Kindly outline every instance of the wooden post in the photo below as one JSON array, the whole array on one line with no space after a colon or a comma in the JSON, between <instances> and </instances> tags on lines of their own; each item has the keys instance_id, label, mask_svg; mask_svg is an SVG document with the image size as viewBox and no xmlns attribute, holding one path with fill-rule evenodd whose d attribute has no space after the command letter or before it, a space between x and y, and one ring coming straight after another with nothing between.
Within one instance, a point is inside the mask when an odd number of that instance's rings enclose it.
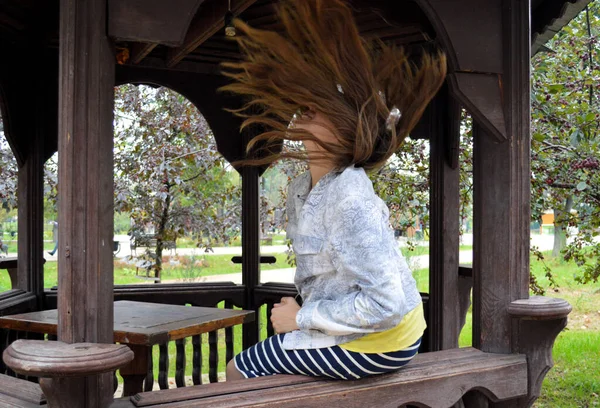
<instances>
[{"instance_id":1,"label":"wooden post","mask_svg":"<svg viewBox=\"0 0 600 408\"><path fill-rule=\"evenodd\" d=\"M40 102L38 97L34 103L36 116L31 131L22 135L31 139L30 149L23 165L19 167L18 176L18 257L18 288L32 293L36 295L38 307L41 306L42 296L44 284L43 279L43 225L44 219L43 196L44 136L40 128L43 124L41 120L43 114L39 109Z\"/></svg>"},{"instance_id":2,"label":"wooden post","mask_svg":"<svg viewBox=\"0 0 600 408\"><path fill-rule=\"evenodd\" d=\"M257 318L253 322L244 324L243 333L243 344L244 350L258 342L259 336L259 331L258 326L260 319L258 312L258 308L255 304L254 299L254 290L259 283L260 275L259 277L260 269L259 265L260 249L259 233L260 225L259 202L260 198L259 187L259 167L244 166L242 171L242 280L245 287L245 297L246 301L244 308L251 310L255 310Z\"/></svg>"},{"instance_id":3,"label":"wooden post","mask_svg":"<svg viewBox=\"0 0 600 408\"><path fill-rule=\"evenodd\" d=\"M448 90L445 85L430 104L427 120L429 124L431 189L430 200L430 272L429 331L429 346L431 351L458 347L458 339L461 328L461 319L459 281L459 174L458 155L460 132L460 107L452 97L448 95Z\"/></svg>"},{"instance_id":4,"label":"wooden post","mask_svg":"<svg viewBox=\"0 0 600 408\"><path fill-rule=\"evenodd\" d=\"M87 342L113 343L113 264L112 253L113 231L113 106L114 66L113 45L106 35L106 0L61 0L60 7L59 158L59 199L58 302L58 339L67 343ZM107 407L113 399L113 375L109 373L77 380L76 392L67 393L71 407Z\"/></svg>"},{"instance_id":5,"label":"wooden post","mask_svg":"<svg viewBox=\"0 0 600 408\"><path fill-rule=\"evenodd\" d=\"M504 74L501 78L505 101L504 112L507 125L508 140L498 142L476 120L473 127L474 143L474 277L473 342L474 346L488 352L511 353L514 341L508 307L513 300L528 299L529 266L530 182L530 112L529 108L530 98L530 55L529 2L521 0L503 0L502 14L504 31Z\"/></svg>"}]
</instances>

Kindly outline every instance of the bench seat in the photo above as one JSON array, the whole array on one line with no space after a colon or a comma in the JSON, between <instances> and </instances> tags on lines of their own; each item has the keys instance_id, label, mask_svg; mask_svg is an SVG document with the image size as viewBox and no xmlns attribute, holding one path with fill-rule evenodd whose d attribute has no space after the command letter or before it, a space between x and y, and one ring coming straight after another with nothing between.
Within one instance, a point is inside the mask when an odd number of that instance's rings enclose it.
<instances>
[{"instance_id":1,"label":"bench seat","mask_svg":"<svg viewBox=\"0 0 600 408\"><path fill-rule=\"evenodd\" d=\"M158 406L166 408L211 407L231 408L236 407L306 407L341 406L345 408L360 407L397 407L409 404L439 408L447 408L456 403L469 390L476 389L495 402L527 395L527 363L525 355L512 354L508 355L485 353L473 348L461 348L418 355L409 365L397 372L353 381L341 381L283 375L223 383L218 383L138 394L130 398L115 401L112 408L154 407Z\"/></svg>"},{"instance_id":2,"label":"bench seat","mask_svg":"<svg viewBox=\"0 0 600 408\"><path fill-rule=\"evenodd\" d=\"M27 408L34 407L38 407L42 405L46 406L46 400L39 384L2 374L0 374L0 407Z\"/></svg>"}]
</instances>

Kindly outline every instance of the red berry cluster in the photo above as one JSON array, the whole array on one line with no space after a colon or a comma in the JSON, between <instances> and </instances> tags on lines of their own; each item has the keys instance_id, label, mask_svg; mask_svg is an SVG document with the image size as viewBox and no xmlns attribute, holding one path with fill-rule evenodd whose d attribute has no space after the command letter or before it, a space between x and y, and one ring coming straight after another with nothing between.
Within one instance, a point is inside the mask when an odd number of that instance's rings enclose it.
<instances>
[{"instance_id":1,"label":"red berry cluster","mask_svg":"<svg viewBox=\"0 0 600 408\"><path fill-rule=\"evenodd\" d=\"M600 167L600 163L598 159L593 157L588 157L588 158L581 160L575 161L571 163L571 168L575 170L587 168L585 169L597 169Z\"/></svg>"}]
</instances>

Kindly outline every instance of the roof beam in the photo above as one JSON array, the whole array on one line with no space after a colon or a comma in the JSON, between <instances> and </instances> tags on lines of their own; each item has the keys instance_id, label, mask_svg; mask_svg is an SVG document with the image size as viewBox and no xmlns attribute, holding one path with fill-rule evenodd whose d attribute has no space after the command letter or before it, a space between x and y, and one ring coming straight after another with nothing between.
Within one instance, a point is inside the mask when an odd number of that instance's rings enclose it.
<instances>
[{"instance_id":1,"label":"roof beam","mask_svg":"<svg viewBox=\"0 0 600 408\"><path fill-rule=\"evenodd\" d=\"M130 60L132 64L138 64L159 44L153 43L136 43L132 45Z\"/></svg>"},{"instance_id":2,"label":"roof beam","mask_svg":"<svg viewBox=\"0 0 600 408\"><path fill-rule=\"evenodd\" d=\"M169 52L167 60L167 67L172 67L179 63L185 56L194 50L219 31L224 28L224 17L228 9L228 2L221 0L206 1L190 26L182 46L174 48ZM231 10L235 16L239 15L257 0L231 0Z\"/></svg>"},{"instance_id":3,"label":"roof beam","mask_svg":"<svg viewBox=\"0 0 600 408\"><path fill-rule=\"evenodd\" d=\"M149 43L155 43L176 46L183 44L187 30L198 9L205 0L108 0L108 33L110 37L117 41Z\"/></svg>"}]
</instances>

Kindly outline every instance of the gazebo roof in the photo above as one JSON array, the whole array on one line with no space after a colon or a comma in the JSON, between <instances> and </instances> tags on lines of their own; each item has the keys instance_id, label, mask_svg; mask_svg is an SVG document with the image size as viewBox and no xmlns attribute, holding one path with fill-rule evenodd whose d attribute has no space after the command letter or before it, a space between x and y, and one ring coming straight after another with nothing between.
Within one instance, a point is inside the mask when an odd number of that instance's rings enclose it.
<instances>
[{"instance_id":1,"label":"gazebo roof","mask_svg":"<svg viewBox=\"0 0 600 408\"><path fill-rule=\"evenodd\" d=\"M109 33L116 41L121 65L117 69L117 82L151 83L168 86L184 95L198 106L213 130L221 153L230 161L241 158L244 142L236 135L232 121L238 120L222 110L222 106L231 106L236 101L226 100L227 96L216 94L216 90L226 80L218 75L218 64L223 61L231 61L239 58L238 46L225 36L223 28L227 2L222 0L191 0L151 1L109 0ZM47 1L23 0L3 0L0 12L0 48L4 63L34 56L41 66L58 63L59 2L55 0ZM420 46L436 40L434 31L426 15L415 2L387 2L383 0L352 0L358 24L365 37L376 37L405 47ZM541 46L588 4L590 0L532 0L532 53L538 52ZM272 0L240 0L232 2L233 12L255 27L277 29ZM21 142L11 139L10 126L7 126L7 136L19 156L18 150L26 149L27 143L15 149ZM58 148L54 138L46 143L47 157ZM143 18L146 28L140 31L138 23ZM393 21L384 16L402 16ZM164 27L164 21L171 21L169 28Z\"/></svg>"},{"instance_id":2,"label":"gazebo roof","mask_svg":"<svg viewBox=\"0 0 600 408\"><path fill-rule=\"evenodd\" d=\"M549 40L583 10L592 0L572 0L568 1L562 0L532 0L531 9L532 7L532 54L537 53L545 43Z\"/></svg>"}]
</instances>

